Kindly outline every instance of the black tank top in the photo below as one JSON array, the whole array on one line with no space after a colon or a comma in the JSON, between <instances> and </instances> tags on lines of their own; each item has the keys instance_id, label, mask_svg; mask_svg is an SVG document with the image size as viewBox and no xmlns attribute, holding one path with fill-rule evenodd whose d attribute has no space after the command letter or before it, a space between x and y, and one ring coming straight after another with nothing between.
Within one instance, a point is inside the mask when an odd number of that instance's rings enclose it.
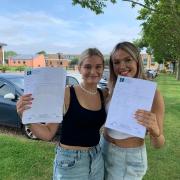
<instances>
[{"instance_id":1,"label":"black tank top","mask_svg":"<svg viewBox=\"0 0 180 180\"><path fill-rule=\"evenodd\" d=\"M84 108L80 105L75 92L74 87L70 86L70 104L68 110L65 115L62 122L61 126L60 135L60 143L67 145L75 146L90 147L95 146L99 143L100 137L100 133L99 131L101 127L105 122L106 116L102 91L99 88L98 90L101 100L101 109L96 111L90 110Z\"/></svg>"}]
</instances>

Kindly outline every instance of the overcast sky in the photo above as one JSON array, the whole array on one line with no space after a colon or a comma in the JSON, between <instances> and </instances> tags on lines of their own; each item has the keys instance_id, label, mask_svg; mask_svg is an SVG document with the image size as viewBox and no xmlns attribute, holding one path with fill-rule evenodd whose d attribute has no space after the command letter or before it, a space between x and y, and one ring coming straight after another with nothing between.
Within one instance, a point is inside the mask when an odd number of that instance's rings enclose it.
<instances>
[{"instance_id":1,"label":"overcast sky","mask_svg":"<svg viewBox=\"0 0 180 180\"><path fill-rule=\"evenodd\" d=\"M5 50L13 50L20 54L34 54L44 49L48 53L55 53L60 52L66 54L78 54L88 47L97 47L105 54L109 53L117 42L122 41L132 41L133 39L137 39L141 30L140 23L136 18L138 14L137 9L131 8L130 3L126 2L121 2L115 5L109 4L102 15L97 15L88 9L84 9L79 6L72 6L71 0L0 0L0 43L5 43L9 46L5 46Z\"/></svg>"}]
</instances>

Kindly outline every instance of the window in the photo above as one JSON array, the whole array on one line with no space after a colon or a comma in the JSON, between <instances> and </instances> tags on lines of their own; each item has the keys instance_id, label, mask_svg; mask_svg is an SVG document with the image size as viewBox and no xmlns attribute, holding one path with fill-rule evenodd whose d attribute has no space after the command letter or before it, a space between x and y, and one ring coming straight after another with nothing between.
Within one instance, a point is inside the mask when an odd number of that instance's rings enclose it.
<instances>
[{"instance_id":1,"label":"window","mask_svg":"<svg viewBox=\"0 0 180 180\"><path fill-rule=\"evenodd\" d=\"M78 85L79 84L77 80L73 77L69 76L67 76L66 81L66 85L71 85L69 86L74 85Z\"/></svg>"},{"instance_id":2,"label":"window","mask_svg":"<svg viewBox=\"0 0 180 180\"><path fill-rule=\"evenodd\" d=\"M5 82L1 80L0 81L0 96L3 96L9 93L14 93L14 90L13 89L10 85Z\"/></svg>"}]
</instances>

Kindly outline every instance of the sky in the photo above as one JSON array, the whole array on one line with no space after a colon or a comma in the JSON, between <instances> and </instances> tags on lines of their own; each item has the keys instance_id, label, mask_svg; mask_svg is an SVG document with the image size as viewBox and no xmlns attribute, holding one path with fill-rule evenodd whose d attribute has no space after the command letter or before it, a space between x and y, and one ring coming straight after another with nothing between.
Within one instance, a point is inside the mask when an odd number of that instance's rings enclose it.
<instances>
[{"instance_id":1,"label":"sky","mask_svg":"<svg viewBox=\"0 0 180 180\"><path fill-rule=\"evenodd\" d=\"M91 47L95 47L102 51L105 54L109 54L116 44L121 41L131 41L139 37L141 30L140 21L136 20L138 13L138 8L131 8L130 3L119 0L119 3L115 4L108 4L107 8L104 9L104 14L98 15L88 9L81 8L80 5L73 6L71 0L0 0L0 43L5 43L8 45L3 48L7 51L11 50L16 52L19 54L34 54L43 50L49 53L78 54L87 48Z\"/></svg>"}]
</instances>

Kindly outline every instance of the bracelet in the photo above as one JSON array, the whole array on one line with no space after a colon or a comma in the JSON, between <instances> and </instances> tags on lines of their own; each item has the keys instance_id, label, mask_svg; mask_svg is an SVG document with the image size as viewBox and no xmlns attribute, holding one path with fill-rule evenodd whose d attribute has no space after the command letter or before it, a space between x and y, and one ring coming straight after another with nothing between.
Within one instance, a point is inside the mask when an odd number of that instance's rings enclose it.
<instances>
[{"instance_id":1,"label":"bracelet","mask_svg":"<svg viewBox=\"0 0 180 180\"><path fill-rule=\"evenodd\" d=\"M26 124L26 127L29 128L31 127L31 124Z\"/></svg>"},{"instance_id":2,"label":"bracelet","mask_svg":"<svg viewBox=\"0 0 180 180\"><path fill-rule=\"evenodd\" d=\"M151 133L150 136L154 138L159 138L162 134L161 133L157 136L153 136Z\"/></svg>"}]
</instances>

